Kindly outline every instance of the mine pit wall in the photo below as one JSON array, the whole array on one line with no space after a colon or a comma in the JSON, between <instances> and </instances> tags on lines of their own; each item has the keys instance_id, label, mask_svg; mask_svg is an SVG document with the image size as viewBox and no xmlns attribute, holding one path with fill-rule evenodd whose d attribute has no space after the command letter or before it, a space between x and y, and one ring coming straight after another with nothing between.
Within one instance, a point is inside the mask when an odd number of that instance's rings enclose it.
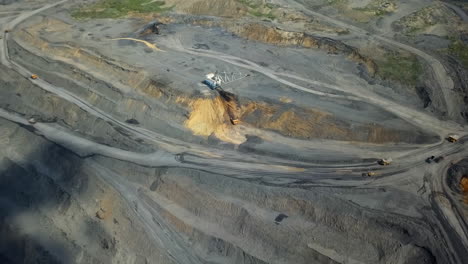
<instances>
[{"instance_id":1,"label":"mine pit wall","mask_svg":"<svg viewBox=\"0 0 468 264\"><path fill-rule=\"evenodd\" d=\"M458 198L465 204L464 208L468 213L468 192L464 191L463 187L467 187L462 185L462 181L463 177L468 178L468 158L466 158L453 165L448 169L446 181L448 185L455 195Z\"/></svg>"},{"instance_id":2,"label":"mine pit wall","mask_svg":"<svg viewBox=\"0 0 468 264\"><path fill-rule=\"evenodd\" d=\"M329 38L316 36L303 32L297 32L280 29L272 25L251 22L241 23L227 19L221 21L215 18L204 18L180 17L176 23L187 23L210 27L220 27L238 36L249 40L281 46L297 46L305 48L310 48L322 50L328 53L335 54L343 54L350 60L363 65L369 75L374 76L377 70L377 65L372 59L363 55L354 47L347 45L340 41Z\"/></svg>"},{"instance_id":3,"label":"mine pit wall","mask_svg":"<svg viewBox=\"0 0 468 264\"><path fill-rule=\"evenodd\" d=\"M92 87L112 101L116 101L121 100L123 96L128 97L141 97L137 99L157 99L171 91L165 91L166 85L161 81L153 81L142 68L137 68L119 61L119 62L104 56L92 50L81 47L74 46L75 44L69 42L63 43L51 43L39 36L33 29L28 27L14 32L14 34L17 46L23 47L28 53L41 54L40 60L45 56L50 62L54 61L61 66L65 65L69 67L67 74L70 70L74 73L69 76L76 76L77 79L90 87ZM144 96L149 98L141 98ZM55 70L60 70L60 67Z\"/></svg>"},{"instance_id":4,"label":"mine pit wall","mask_svg":"<svg viewBox=\"0 0 468 264\"><path fill-rule=\"evenodd\" d=\"M0 108L20 115L27 119L32 118L39 122L56 122L74 132L78 133L91 140L106 145L115 147L126 150L135 151L151 152L154 148L148 144L141 144L118 131L116 128L105 121L89 114L77 106L55 95L38 88L29 81L15 72L0 66L0 85L7 89L2 89L0 93Z\"/></svg>"},{"instance_id":5,"label":"mine pit wall","mask_svg":"<svg viewBox=\"0 0 468 264\"><path fill-rule=\"evenodd\" d=\"M358 52L358 50L339 41L328 38L314 36L300 32L291 32L259 24L253 24L236 26L222 25L229 30L242 37L252 40L284 46L289 46L294 45L306 48L313 48L323 50L329 53L336 54L344 54L351 60L357 63L364 65L369 75L374 76L377 69L376 64L369 58L365 57Z\"/></svg>"},{"instance_id":6,"label":"mine pit wall","mask_svg":"<svg viewBox=\"0 0 468 264\"><path fill-rule=\"evenodd\" d=\"M468 70L459 62L456 59L449 57L445 64L451 69L449 72L455 85L454 85L456 92L458 92L463 99L461 101L464 103L460 110L461 110L460 115L462 119L463 117L464 122L468 123Z\"/></svg>"},{"instance_id":7,"label":"mine pit wall","mask_svg":"<svg viewBox=\"0 0 468 264\"><path fill-rule=\"evenodd\" d=\"M267 120L254 114L246 116L238 108L237 97L234 104L224 100L225 108L228 117L222 119L213 131L200 133L192 128L201 126L197 121L191 126L187 126L190 122L188 108L174 101L174 98L190 98L196 102L197 95L186 95L170 86L162 80L152 80L141 70L104 57L92 51L76 47L69 43L49 43L38 35L30 28L25 28L14 32L15 40L9 41L9 51L13 59L27 67L49 81L53 81L55 85L62 87L86 100L91 104L113 115L123 121L131 119L137 120L142 126L169 136L187 140L191 142L205 142L206 138L196 137L183 127L184 123L195 135L208 136L212 133L223 141L242 143L246 139L232 139L232 133L228 132L229 118L245 117L248 123L258 128L270 129L285 136L290 136L301 139L318 138L377 143L399 142L416 143L416 144L436 141L437 139L420 131L416 133L389 129L379 126L361 126L356 129L341 121L337 118L332 118L322 124L330 129L317 132L318 124L309 118L303 118L303 109L297 109L289 119L291 112L283 112L277 119ZM324 40L317 45L333 51L344 51L355 55L355 50L342 44L329 44ZM43 53L49 56L44 58L34 55ZM284 45L290 45L292 40L284 40ZM287 121L292 124L287 124L281 121ZM46 71L41 69L51 69Z\"/></svg>"},{"instance_id":8,"label":"mine pit wall","mask_svg":"<svg viewBox=\"0 0 468 264\"><path fill-rule=\"evenodd\" d=\"M385 126L378 123L361 123L357 122L351 123L329 112L314 108L307 108L285 103L269 101L259 101L241 100L241 120L256 127L277 132L285 136L301 139L319 138L337 140L374 143L380 144L401 142L413 144L418 144L433 143L438 141L439 137L433 134L428 133L401 119L397 120L406 126L404 128L396 129L387 125ZM381 121L387 121L399 118L390 116ZM376 107L374 109L384 111Z\"/></svg>"},{"instance_id":9,"label":"mine pit wall","mask_svg":"<svg viewBox=\"0 0 468 264\"><path fill-rule=\"evenodd\" d=\"M308 116L308 109L295 108L290 111L286 110L275 111L275 115L264 112L260 108L252 110L241 111L241 121L245 124L279 133L284 136L301 139L320 138L338 140L375 143L380 144L402 142L412 144L434 143L439 140L438 136L426 132L410 124L406 124L404 129L396 129L392 126L388 127L380 125L380 121L376 124L362 124L356 126L337 117L325 118L321 123ZM299 32L289 32L261 24L235 25L213 19L180 18L181 21L210 27L218 26L241 37L254 41L282 46L299 46L299 47L320 49L330 53L347 55L349 59L366 66L369 73L374 74L377 66L371 59L360 54L358 50L341 42L326 38L312 36ZM251 104L265 105L269 108L284 108L279 106L279 102L275 102L271 105L258 102L241 102L243 108L249 108ZM318 115L322 115L326 111L319 111ZM384 111L378 107L377 111Z\"/></svg>"},{"instance_id":10,"label":"mine pit wall","mask_svg":"<svg viewBox=\"0 0 468 264\"><path fill-rule=\"evenodd\" d=\"M149 176L146 180L136 173L133 165L126 163L112 163L114 170L134 183L133 177L140 184L146 184L142 191L157 204L164 219L178 233L184 234L186 244L202 258L214 257L221 253L225 257L237 255L224 248L236 247L244 251L248 255L268 263L308 263L312 260L322 263L335 263L341 255L367 263L398 263L404 260L408 261L400 263L435 263L435 256L444 258L436 233L428 224L429 219L418 219L367 209L350 203L329 191L311 190L307 191L278 187L269 187L246 181L189 169L171 168L148 172ZM278 225L274 223L274 219L280 212L290 216ZM337 256L328 257L326 248L336 251ZM109 159L99 158L101 164L111 164ZM207 239L212 242L206 244Z\"/></svg>"},{"instance_id":11,"label":"mine pit wall","mask_svg":"<svg viewBox=\"0 0 468 264\"><path fill-rule=\"evenodd\" d=\"M203 259L207 262L212 259L219 259L216 263L237 264L266 264L268 263L246 253L243 249L232 244L220 238L210 236L192 227L187 225L182 221L169 213L165 213L165 218L176 230L180 232L189 240L197 241L197 243L193 245L193 250Z\"/></svg>"},{"instance_id":12,"label":"mine pit wall","mask_svg":"<svg viewBox=\"0 0 468 264\"><path fill-rule=\"evenodd\" d=\"M84 166L84 160L73 153L32 133L26 129L2 118L0 118L0 188L0 260L4 263L74 263L148 263L153 261L157 263L170 264L174 263L164 251L154 245L143 230L140 224L125 206L126 202L93 171ZM106 219L98 219L96 213L102 208L107 211Z\"/></svg>"},{"instance_id":13,"label":"mine pit wall","mask_svg":"<svg viewBox=\"0 0 468 264\"><path fill-rule=\"evenodd\" d=\"M237 136L230 132L235 130L229 122L229 118L238 118L244 125L278 133L284 136L304 140L316 138L360 142L381 144L392 143L424 144L437 142L441 139L436 135L428 133L396 117L386 116L382 122L395 122L398 129L392 128L389 124L383 125L368 122L352 124L328 112L313 108L306 108L274 100L256 101L231 95L228 99L215 95L211 97L199 98L185 98L179 97L178 102L187 105L191 110L185 125L196 135L207 136L213 135L224 141L239 144L245 142L246 136Z\"/></svg>"},{"instance_id":14,"label":"mine pit wall","mask_svg":"<svg viewBox=\"0 0 468 264\"><path fill-rule=\"evenodd\" d=\"M378 263L380 258L389 260L394 257L388 253L399 249L401 241L410 239L403 228L388 228L392 224L383 222L379 223L372 223L373 219L367 215L361 216L361 212L342 208L343 213L334 205L337 201L331 197L323 200L329 200L325 203L318 203L302 201L303 209L312 213L305 218L300 214L301 210L296 211L294 207L288 209L285 213L289 215L291 221L294 217L303 218L298 221L303 230L294 232L293 230L276 225L272 220L278 215L268 210L263 214L262 209L243 205L245 201L234 198L226 197L226 193L214 193L196 184L187 183L188 179L178 180L172 180L176 175L169 175L155 191L159 194L164 196L192 213L194 217L206 219L206 222L218 223L219 228L237 237L239 245L252 254L256 251L259 257L269 263L279 263L283 262L294 263L308 263L312 260L333 263L335 261L325 261L324 255L309 249L309 243L316 243L326 248L332 248L337 251L339 255L345 255L351 258L357 258L366 263ZM272 196L267 198L272 204L285 206L295 200L289 200L293 198L283 194L276 199ZM354 245L344 244L335 241L346 241L346 237L342 237L343 232L353 239ZM317 231L308 230L307 226L314 226L322 233L328 234L326 238L318 235ZM426 253L410 245L422 259L431 257L425 255ZM320 208L319 204L328 204L331 208ZM261 190L251 192L257 194L266 194ZM249 203L259 197L250 197ZM383 256L379 256L380 251L386 251ZM332 237L334 242L327 240ZM300 220L306 220L302 224ZM372 234L378 234L374 238Z\"/></svg>"},{"instance_id":15,"label":"mine pit wall","mask_svg":"<svg viewBox=\"0 0 468 264\"><path fill-rule=\"evenodd\" d=\"M148 168L125 162L97 156L90 159L121 176L152 200L167 225L185 238L180 242L206 263L308 263L312 260L321 263L340 263L343 256L367 263L436 263L432 255L442 259L439 263L443 263L443 253L436 232L429 227L430 220L411 218L363 208L349 202L330 190L313 189L308 191L279 187L269 187L251 182L190 169L172 168ZM125 200L100 179L94 170L84 166L83 159L4 119L0 119L2 134L0 144L5 154L16 159L10 162L2 158L2 163L15 163L21 168L13 174L22 175L24 169L27 176L11 178L11 173L0 172L0 195L12 195L5 199L21 198L27 208L33 207L43 199L47 199L47 211L39 214L45 219L46 227L51 229L52 238L71 251L69 255L73 259L83 255L85 264L94 261L103 263L130 262L139 260L160 263L172 263L163 250L154 246L139 221L126 206L132 206L133 202ZM100 220L96 219L97 213L104 204L93 199L104 200L103 195L110 195L114 209L104 208L106 212L113 211L113 216ZM280 212L289 216L280 223L275 225L274 220ZM18 149L25 141L32 143ZM16 185L23 191L12 191ZM34 184L29 188L24 188L23 184ZM74 221L87 224L82 227ZM22 161L15 157L25 157ZM21 182L12 184L15 179Z\"/></svg>"},{"instance_id":16,"label":"mine pit wall","mask_svg":"<svg viewBox=\"0 0 468 264\"><path fill-rule=\"evenodd\" d=\"M227 114L231 120L238 120L240 117L240 109L238 97L235 94L221 90L220 92L219 90L219 95L223 100Z\"/></svg>"},{"instance_id":17,"label":"mine pit wall","mask_svg":"<svg viewBox=\"0 0 468 264\"><path fill-rule=\"evenodd\" d=\"M37 56L33 48L11 39L8 46L11 58L50 82L73 93L84 99L91 104L112 115L122 121L132 118L138 120L141 125L151 130L160 132L164 135L183 139L193 142L200 142L204 139L195 137L181 125L185 121L188 111L177 104L166 104L167 100L175 98L173 89L166 86L162 87L156 87L162 82L154 81L147 77L141 80L141 75L130 74L129 80L140 78L138 86L129 86L135 89L127 92L118 89L110 82L92 76L79 69L77 65L95 60L95 58L80 60L86 57L84 53L79 57L72 60L62 61L59 56L52 59ZM61 53L65 56L72 56L74 50L60 45L49 49L54 44L46 44L47 50L39 51L48 54L57 54ZM100 62L99 72L111 72L115 69L113 63ZM123 80L127 81L124 74L118 68L118 73ZM84 67L90 67L86 63ZM130 83L122 83L126 86ZM86 87L92 87L92 90Z\"/></svg>"}]
</instances>

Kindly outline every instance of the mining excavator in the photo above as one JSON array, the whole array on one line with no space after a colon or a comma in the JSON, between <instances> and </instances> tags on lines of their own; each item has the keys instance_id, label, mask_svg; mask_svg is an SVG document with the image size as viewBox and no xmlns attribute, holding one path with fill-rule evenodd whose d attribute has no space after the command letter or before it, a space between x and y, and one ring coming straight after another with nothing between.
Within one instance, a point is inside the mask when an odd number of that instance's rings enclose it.
<instances>
[{"instance_id":1,"label":"mining excavator","mask_svg":"<svg viewBox=\"0 0 468 264\"><path fill-rule=\"evenodd\" d=\"M209 73L204 77L206 77L204 81L202 83L209 87L211 90L222 89L221 86L220 87L222 81L221 81L219 76L218 76L214 73Z\"/></svg>"},{"instance_id":2,"label":"mining excavator","mask_svg":"<svg viewBox=\"0 0 468 264\"><path fill-rule=\"evenodd\" d=\"M139 35L146 35L152 33L157 34L155 35L160 35L160 26L164 24L156 20L146 25L139 33Z\"/></svg>"},{"instance_id":3,"label":"mining excavator","mask_svg":"<svg viewBox=\"0 0 468 264\"><path fill-rule=\"evenodd\" d=\"M212 90L216 90L226 103L227 105L227 111L230 118L231 125L236 125L240 123L240 121L237 116L238 109L237 100L235 95L222 89L221 84L227 84L244 78L251 75L246 73L245 75L241 73L235 74L234 73L228 74L225 71L223 76L217 73L208 73L202 83L209 87Z\"/></svg>"},{"instance_id":4,"label":"mining excavator","mask_svg":"<svg viewBox=\"0 0 468 264\"><path fill-rule=\"evenodd\" d=\"M245 78L250 76L250 74L244 74L240 72L236 73L230 73L224 72L220 73L217 72L213 73L209 73L205 76L205 80L202 83L206 85L211 89L214 90L218 88L218 89L222 89L221 84L227 85L233 82L238 81Z\"/></svg>"}]
</instances>

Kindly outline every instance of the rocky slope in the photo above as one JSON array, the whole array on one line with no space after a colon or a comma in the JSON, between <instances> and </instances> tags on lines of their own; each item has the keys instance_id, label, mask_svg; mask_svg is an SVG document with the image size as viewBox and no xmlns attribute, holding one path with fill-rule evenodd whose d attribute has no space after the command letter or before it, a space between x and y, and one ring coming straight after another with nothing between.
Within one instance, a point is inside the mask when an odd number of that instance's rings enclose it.
<instances>
[{"instance_id":1,"label":"rocky slope","mask_svg":"<svg viewBox=\"0 0 468 264\"><path fill-rule=\"evenodd\" d=\"M0 240L0 263L236 263L253 264L276 263L462 263L468 257L467 214L466 117L464 101L466 69L463 63L463 43L440 39L451 34L462 42L466 23L449 7L438 1L293 1L221 0L110 1L42 3L25 0L8 4L0 14L1 41L0 46ZM224 78L221 88L211 89L200 83L210 71ZM45 6L35 14L27 13L26 5ZM461 137L455 144L445 140L453 132ZM381 166L381 158L393 158L391 165Z\"/></svg>"}]
</instances>

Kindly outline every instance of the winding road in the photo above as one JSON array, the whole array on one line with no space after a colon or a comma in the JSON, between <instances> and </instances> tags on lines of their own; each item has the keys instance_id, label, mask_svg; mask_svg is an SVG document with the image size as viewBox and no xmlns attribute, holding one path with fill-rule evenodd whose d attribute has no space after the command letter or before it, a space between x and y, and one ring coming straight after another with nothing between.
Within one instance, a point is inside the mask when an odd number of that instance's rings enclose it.
<instances>
[{"instance_id":1,"label":"winding road","mask_svg":"<svg viewBox=\"0 0 468 264\"><path fill-rule=\"evenodd\" d=\"M246 59L208 50L197 50L183 47L177 39L168 39L165 45L173 50L198 56L214 58L239 67L255 71L289 87L303 91L313 95L356 101L364 101L378 106L424 129L440 136L441 140L436 143L422 146L410 151L405 150L395 157L396 167L391 166L383 168L372 162L359 162L333 166L328 164L300 162L265 156L251 155L230 150L213 149L167 137L150 130L123 122L76 95L43 79L30 79L32 72L14 61L8 54L8 42L11 37L7 30L14 30L16 26L33 16L67 2L62 1L46 5L34 11L22 12L8 23L2 25L3 39L0 45L0 60L3 65L17 72L42 89L58 96L91 114L115 125L137 138L143 138L157 145L162 149L150 154L144 154L126 151L100 144L81 137L55 125L43 123L30 124L25 118L0 108L0 117L22 125L32 127L36 132L49 140L65 147L83 157L99 155L126 161L149 167L183 167L211 171L232 177L258 179L272 179L283 178L281 184L292 184L306 180L311 186L319 184L323 186L371 186L405 176L403 172L428 165L423 161L429 153L445 156L445 160L426 169L430 177L431 194L430 201L439 219L440 229L444 231L452 263L462 263L468 255L468 229L463 214L457 209L456 200L446 182L446 172L452 161L468 156L467 144L468 128L451 121L443 121L423 112L396 103L358 87L341 87L319 82L289 73L273 71ZM178 241L176 232L171 230L170 225L162 226L155 224L155 219L163 223L154 199L123 178L90 159L86 159L87 168L95 171L121 194L132 208L132 204L137 202L140 209L133 212L138 217L159 246L175 251L170 254L179 256L178 261L182 263L203 263L194 256L189 257L182 253L188 251ZM358 35L383 42L408 51L422 58L431 67L451 116L457 111L451 103L455 95L452 91L454 84L442 63L432 56L416 48L379 35L373 35L365 30L313 11L294 1L280 1L286 6L301 10L310 15L349 30ZM327 93L304 87L290 80L298 80L319 87L346 93L344 95ZM360 178L361 172L378 169L383 181ZM448 133L459 133L462 138L459 143L451 144L444 140ZM345 175L339 171L346 170ZM338 179L347 181L334 181Z\"/></svg>"},{"instance_id":2,"label":"winding road","mask_svg":"<svg viewBox=\"0 0 468 264\"><path fill-rule=\"evenodd\" d=\"M394 47L400 48L418 56L424 60L431 67L435 79L444 98L447 114L450 117L458 116L459 112L456 108L456 104L454 104L457 95L453 92L454 84L445 67L439 60L423 51L411 46L383 36L375 34L363 29L350 24L314 11L307 7L297 1L292 1L278 0L277 2L284 6L299 10L314 17L316 17L324 21L348 30L358 36L372 40L376 40Z\"/></svg>"}]
</instances>

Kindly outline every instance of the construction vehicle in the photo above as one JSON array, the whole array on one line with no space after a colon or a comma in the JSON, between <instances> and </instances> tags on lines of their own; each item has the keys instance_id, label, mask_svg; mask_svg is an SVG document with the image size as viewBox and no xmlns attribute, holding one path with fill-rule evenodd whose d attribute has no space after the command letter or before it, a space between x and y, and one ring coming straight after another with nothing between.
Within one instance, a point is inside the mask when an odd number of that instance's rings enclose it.
<instances>
[{"instance_id":1,"label":"construction vehicle","mask_svg":"<svg viewBox=\"0 0 468 264\"><path fill-rule=\"evenodd\" d=\"M449 136L448 134L447 140L452 143L454 143L458 141L460 137L459 136L459 135L454 134L450 134Z\"/></svg>"},{"instance_id":2,"label":"construction vehicle","mask_svg":"<svg viewBox=\"0 0 468 264\"><path fill-rule=\"evenodd\" d=\"M374 172L366 172L362 173L362 176L365 177L371 177L376 175L376 173Z\"/></svg>"},{"instance_id":3,"label":"construction vehicle","mask_svg":"<svg viewBox=\"0 0 468 264\"><path fill-rule=\"evenodd\" d=\"M430 164L435 158L435 156L432 156L428 157L425 161L425 162Z\"/></svg>"},{"instance_id":4,"label":"construction vehicle","mask_svg":"<svg viewBox=\"0 0 468 264\"><path fill-rule=\"evenodd\" d=\"M230 118L231 123L234 125L236 125L240 123L240 121L241 120L237 119Z\"/></svg>"},{"instance_id":5,"label":"construction vehicle","mask_svg":"<svg viewBox=\"0 0 468 264\"><path fill-rule=\"evenodd\" d=\"M440 156L436 158L433 160L437 163L438 163L446 158L442 157L444 156Z\"/></svg>"},{"instance_id":6,"label":"construction vehicle","mask_svg":"<svg viewBox=\"0 0 468 264\"><path fill-rule=\"evenodd\" d=\"M206 78L202 83L208 86L211 90L215 90L215 89L220 87L221 81L219 77L214 73L209 73L205 76Z\"/></svg>"},{"instance_id":7,"label":"construction vehicle","mask_svg":"<svg viewBox=\"0 0 468 264\"><path fill-rule=\"evenodd\" d=\"M29 77L32 79L37 79L38 77L38 75L37 74L33 74Z\"/></svg>"},{"instance_id":8,"label":"construction vehicle","mask_svg":"<svg viewBox=\"0 0 468 264\"><path fill-rule=\"evenodd\" d=\"M156 20L146 25L139 33L139 35L145 35L153 33L159 35L160 33L160 25L164 25L164 24Z\"/></svg>"},{"instance_id":9,"label":"construction vehicle","mask_svg":"<svg viewBox=\"0 0 468 264\"><path fill-rule=\"evenodd\" d=\"M242 79L250 76L250 74L234 73L229 74L225 72L221 73L225 75L218 74L218 72L213 73L209 73L205 75L205 80L201 81L212 90L216 90L222 98L225 103L226 103L227 107L227 111L232 125L237 125L241 122L238 118L238 110L239 106L238 105L236 96L232 93L224 90L221 86L221 84L228 84Z\"/></svg>"},{"instance_id":10,"label":"construction vehicle","mask_svg":"<svg viewBox=\"0 0 468 264\"><path fill-rule=\"evenodd\" d=\"M378 164L383 165L381 166L386 166L391 164L393 160L391 159L393 158L382 158L384 159L380 159L378 162Z\"/></svg>"},{"instance_id":11,"label":"construction vehicle","mask_svg":"<svg viewBox=\"0 0 468 264\"><path fill-rule=\"evenodd\" d=\"M202 83L206 85L211 89L214 90L217 88L221 88L221 84L226 85L243 79L250 76L250 74L244 74L240 72L236 73L236 72L229 73L225 72L221 72L221 73L216 72L214 73L209 73L205 76L205 80Z\"/></svg>"}]
</instances>

